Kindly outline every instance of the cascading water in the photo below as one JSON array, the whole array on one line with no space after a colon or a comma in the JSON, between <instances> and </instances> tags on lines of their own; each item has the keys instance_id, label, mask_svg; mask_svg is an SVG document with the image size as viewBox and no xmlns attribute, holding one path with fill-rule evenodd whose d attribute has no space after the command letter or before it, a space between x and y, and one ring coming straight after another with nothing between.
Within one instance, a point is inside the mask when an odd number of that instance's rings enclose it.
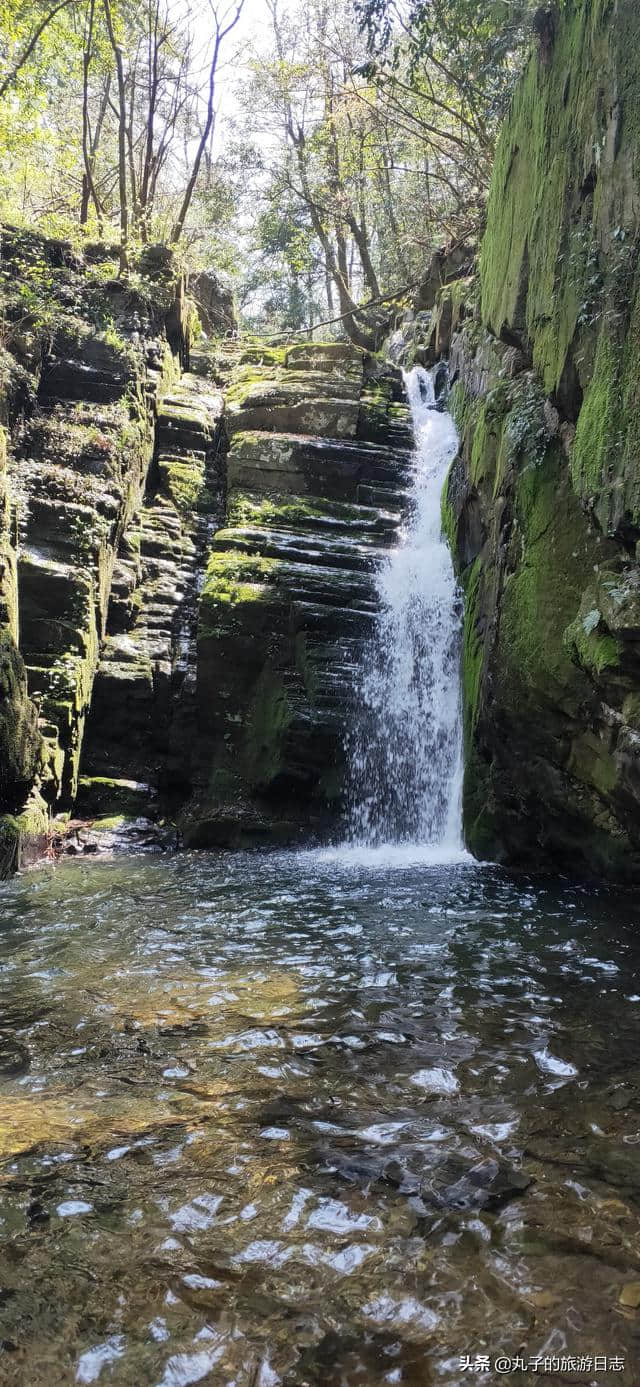
<instances>
[{"instance_id":1,"label":"cascading water","mask_svg":"<svg viewBox=\"0 0 640 1387\"><path fill-rule=\"evenodd\" d=\"M351 794L350 828L352 843L375 848L383 844L422 845L454 852L462 848L461 821L462 741L460 694L461 599L449 550L441 530L441 493L448 468L457 451L458 440L452 415L437 408L432 377L418 366L404 377L415 435L415 471L407 523L399 543L379 572L376 585L381 606L375 634L365 656L356 723L350 746Z\"/></svg>"}]
</instances>

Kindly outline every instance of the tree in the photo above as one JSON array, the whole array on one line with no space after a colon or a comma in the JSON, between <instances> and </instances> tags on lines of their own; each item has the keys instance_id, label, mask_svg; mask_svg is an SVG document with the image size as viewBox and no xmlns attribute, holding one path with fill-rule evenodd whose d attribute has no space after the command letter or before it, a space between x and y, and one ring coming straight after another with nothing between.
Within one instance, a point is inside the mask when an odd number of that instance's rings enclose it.
<instances>
[{"instance_id":1,"label":"tree","mask_svg":"<svg viewBox=\"0 0 640 1387\"><path fill-rule=\"evenodd\" d=\"M184 194L172 234L173 243L177 242L181 236L192 199L204 153L210 138L215 118L215 99L216 77L221 47L227 37L236 26L243 8L244 0L235 0L234 4L220 15L212 0L210 0L210 8L214 23L213 40L213 49L209 65L209 72L206 113L200 137Z\"/></svg>"},{"instance_id":2,"label":"tree","mask_svg":"<svg viewBox=\"0 0 640 1387\"><path fill-rule=\"evenodd\" d=\"M7 45L10 49L15 46L17 50L17 56L11 58L8 67L0 81L0 100L14 84L21 71L28 62L44 32L62 11L67 11L75 0L59 0L55 5L47 7L44 12L38 19L34 18L33 30L21 46L14 31L14 42Z\"/></svg>"},{"instance_id":3,"label":"tree","mask_svg":"<svg viewBox=\"0 0 640 1387\"><path fill-rule=\"evenodd\" d=\"M265 152L262 179L257 181L263 205L282 203L299 210L323 283L321 316L332 318L339 312L344 330L360 347L375 348L387 327L389 309L384 302L390 294L399 296L417 281L430 252L447 240L464 237L476 224L490 169L490 139L478 118L468 115L446 87L438 68L412 74L408 49L398 46L393 61L372 56L350 0L308 0L303 9L282 9L283 0L267 0L273 36L272 52L256 56L253 80L246 98L246 117ZM275 251L283 263L290 255L290 247ZM317 270L308 297L317 299Z\"/></svg>"},{"instance_id":4,"label":"tree","mask_svg":"<svg viewBox=\"0 0 640 1387\"><path fill-rule=\"evenodd\" d=\"M0 25L0 137L6 157L0 170L0 215L25 216L71 232L74 220L89 234L107 235L114 220L119 226L120 273L128 273L132 246L153 237L175 243L185 234L202 171L206 173L209 201L217 166L212 150L216 113L216 79L222 48L238 21L244 0L236 0L222 13L211 0L135 0L62 0L43 9L42 0L1 0Z\"/></svg>"},{"instance_id":5,"label":"tree","mask_svg":"<svg viewBox=\"0 0 640 1387\"><path fill-rule=\"evenodd\" d=\"M109 38L114 53L118 95L118 172L120 223L120 274L127 273L129 262L129 220L127 182L127 115L126 92L122 46L115 30L110 0L102 0Z\"/></svg>"},{"instance_id":6,"label":"tree","mask_svg":"<svg viewBox=\"0 0 640 1387\"><path fill-rule=\"evenodd\" d=\"M322 254L328 304L332 305L335 291L348 335L360 346L375 347L375 326L362 315L357 298L360 284L376 297L380 294L370 243L365 197L367 131L350 109L346 78L353 55L335 50L333 26L325 0L319 0L305 11L305 26L296 37L295 22L279 12L278 0L266 0L272 21L274 51L271 63L262 63L252 93L252 106L257 93L276 131L275 157L270 170L272 190L278 188L303 209L309 228ZM357 45L359 41L352 22L351 35Z\"/></svg>"},{"instance_id":7,"label":"tree","mask_svg":"<svg viewBox=\"0 0 640 1387\"><path fill-rule=\"evenodd\" d=\"M408 6L399 4L397 0L355 0L355 5L372 54L395 61L400 50L408 55L412 84L424 68L438 72L446 89L454 98L467 119L483 128L486 136L490 127L504 114L531 38L531 22L540 0L409 0Z\"/></svg>"}]
</instances>

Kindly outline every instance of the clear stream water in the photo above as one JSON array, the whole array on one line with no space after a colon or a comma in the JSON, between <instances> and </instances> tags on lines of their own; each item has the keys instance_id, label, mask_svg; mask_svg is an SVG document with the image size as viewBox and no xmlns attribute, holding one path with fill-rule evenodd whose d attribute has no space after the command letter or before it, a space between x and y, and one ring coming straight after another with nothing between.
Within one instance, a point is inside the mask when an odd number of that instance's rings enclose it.
<instances>
[{"instance_id":1,"label":"clear stream water","mask_svg":"<svg viewBox=\"0 0 640 1387\"><path fill-rule=\"evenodd\" d=\"M508 874L468 858L460 845L457 592L437 526L435 496L454 443L449 417L434 413L414 377L419 446L413 521L384 574L392 658L369 682L374 781L362 779L360 846L332 850L68 859L0 885L0 1381L14 1387L190 1387L426 1387L498 1380L497 1358L512 1382L637 1383L640 1337L640 903L634 893ZM393 736L385 763L380 689L391 690ZM432 576L435 603L423 592L425 573ZM425 610L434 639L424 647Z\"/></svg>"},{"instance_id":2,"label":"clear stream water","mask_svg":"<svg viewBox=\"0 0 640 1387\"><path fill-rule=\"evenodd\" d=\"M28 874L0 888L0 1153L0 1380L25 1387L97 1382L119 1387L173 1387L198 1382L223 1387L372 1387L466 1382L458 1355L622 1355L628 1368L615 1376L548 1370L545 1381L637 1383L640 1285L640 924L634 896L557 881L533 881L469 861L443 866L404 853L324 851L305 854L260 853L74 860Z\"/></svg>"}]
</instances>

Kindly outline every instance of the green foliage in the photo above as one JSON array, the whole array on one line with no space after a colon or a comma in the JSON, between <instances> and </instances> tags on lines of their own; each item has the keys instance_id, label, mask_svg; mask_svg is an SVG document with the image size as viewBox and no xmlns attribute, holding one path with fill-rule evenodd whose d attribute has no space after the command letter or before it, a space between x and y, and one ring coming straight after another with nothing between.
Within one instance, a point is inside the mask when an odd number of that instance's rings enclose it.
<instances>
[{"instance_id":1,"label":"green foliage","mask_svg":"<svg viewBox=\"0 0 640 1387\"><path fill-rule=\"evenodd\" d=\"M80 244L118 236L121 203L117 64L102 1L0 0L0 220L20 226L37 224L49 235L58 235ZM203 117L203 74L214 50L212 26L203 26L196 6L173 6L169 0L143 0L133 7L125 0L110 0L109 8L123 63L126 107L126 180L130 247L151 241L169 242L188 179ZM184 233L192 263L201 257L193 244L207 239L200 263L211 261L211 246L218 252L235 213L235 185L228 169L207 150Z\"/></svg>"},{"instance_id":2,"label":"green foliage","mask_svg":"<svg viewBox=\"0 0 640 1387\"><path fill-rule=\"evenodd\" d=\"M403 15L402 31L409 35L409 50L412 74L430 61L445 66L448 80L469 110L476 110L480 104L486 114L493 117L504 112L520 68L520 61L531 41L531 18L538 7L537 0L444 0L410 0L407 13ZM376 54L398 46L395 5L389 0L356 0L356 8Z\"/></svg>"},{"instance_id":3,"label":"green foliage","mask_svg":"<svg viewBox=\"0 0 640 1387\"><path fill-rule=\"evenodd\" d=\"M10 345L16 334L29 330L37 338L44 336L54 327L59 309L57 278L45 257L36 251L30 258L19 256L7 265L0 264L0 293L2 316L0 320L0 338L4 344Z\"/></svg>"}]
</instances>

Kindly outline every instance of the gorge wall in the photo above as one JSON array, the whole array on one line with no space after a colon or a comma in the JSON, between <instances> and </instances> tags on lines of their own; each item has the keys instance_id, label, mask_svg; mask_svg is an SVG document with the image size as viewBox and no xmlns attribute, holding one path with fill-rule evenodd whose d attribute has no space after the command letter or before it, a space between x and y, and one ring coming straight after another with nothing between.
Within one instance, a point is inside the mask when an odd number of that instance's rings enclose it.
<instances>
[{"instance_id":1,"label":"gorge wall","mask_svg":"<svg viewBox=\"0 0 640 1387\"><path fill-rule=\"evenodd\" d=\"M25 848L45 845L53 816L76 814L105 825L115 816L166 819L188 846L224 846L301 840L334 828L344 805L345 732L377 605L374 576L401 523L411 469L411 437L399 370L342 342L279 347L211 341L190 352L191 307L183 285L157 247L125 285L108 250L88 247L83 258L62 243L8 230L2 233L2 346L0 482L0 870L9 871ZM550 12L544 51L533 54L500 137L479 268L466 246L433 263L411 326L420 361L447 361L461 445L443 496L443 517L464 591L465 832L472 852L519 865L640 878L640 139L640 15L634 0L570 0ZM195 286L211 332L232 330L232 306L210 275Z\"/></svg>"},{"instance_id":2,"label":"gorge wall","mask_svg":"<svg viewBox=\"0 0 640 1387\"><path fill-rule=\"evenodd\" d=\"M196 845L223 845L302 840L336 825L344 796L345 738L367 637L377 612L375 570L397 534L411 462L412 437L399 374L344 342L244 352L226 395L225 427L229 442L225 523L214 536L200 602L198 649L199 774L184 819L185 842Z\"/></svg>"},{"instance_id":3,"label":"gorge wall","mask_svg":"<svg viewBox=\"0 0 640 1387\"><path fill-rule=\"evenodd\" d=\"M449 354L453 405L462 440L460 457L451 471L442 509L466 596L463 668L466 745L465 820L468 845L477 854L535 867L555 866L637 879L640 871L640 278L638 255L640 228L640 13L634 0L573 0L554 12L554 48L534 56L516 93L499 145L477 279L460 280L442 293L428 326L424 349L431 358Z\"/></svg>"},{"instance_id":4,"label":"gorge wall","mask_svg":"<svg viewBox=\"0 0 640 1387\"><path fill-rule=\"evenodd\" d=\"M72 816L106 829L124 821L167 823L167 841L226 846L302 839L335 823L343 800L344 739L357 670L376 609L374 571L398 531L410 465L411 435L399 372L342 342L274 348L208 340L190 351L192 307L161 248L149 248L144 265L125 284L116 277L113 256L102 248L81 257L66 244L7 229L2 236L4 335L2 398L1 586L2 700L0 707L0 867L3 873L42 850ZM230 304L214 275L195 280L196 299L212 332L231 329Z\"/></svg>"},{"instance_id":5,"label":"gorge wall","mask_svg":"<svg viewBox=\"0 0 640 1387\"><path fill-rule=\"evenodd\" d=\"M150 249L140 271L126 284L117 278L113 252L98 246L79 256L68 244L8 228L2 231L1 534L0 869L6 874L25 853L40 851L49 840L52 814L148 813L158 794L183 794L189 779L190 724L194 721L198 562L221 504L218 453L221 398L206 382L179 371L189 352L189 302L165 255Z\"/></svg>"}]
</instances>

